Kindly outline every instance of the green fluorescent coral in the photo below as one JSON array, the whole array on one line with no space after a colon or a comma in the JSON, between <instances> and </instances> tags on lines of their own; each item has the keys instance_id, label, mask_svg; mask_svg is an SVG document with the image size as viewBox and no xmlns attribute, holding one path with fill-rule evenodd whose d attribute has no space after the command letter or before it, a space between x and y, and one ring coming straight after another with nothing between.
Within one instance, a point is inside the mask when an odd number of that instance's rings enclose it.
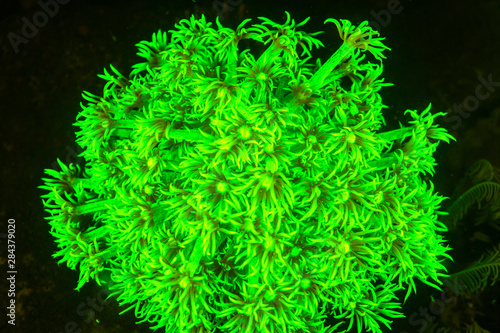
<instances>
[{"instance_id":1,"label":"green fluorescent coral","mask_svg":"<svg viewBox=\"0 0 500 333\"><path fill-rule=\"evenodd\" d=\"M416 279L438 288L445 271L442 262L448 249L441 234L447 229L439 220L442 197L435 193L432 182L423 178L433 174L435 162L433 155L439 142L453 138L432 122L440 113L406 111L413 120L398 129L381 131L384 121L380 88L390 85L381 78L385 44L365 21L355 28L349 21L329 19L325 22L328 28L338 29L343 45L323 64L311 60L311 48L323 46L316 35L299 30L307 21L297 23L288 15L285 23L279 24L265 18L251 27L246 19L235 30L206 22L204 18L179 21L174 31L153 33L153 41L138 43L139 54L145 61L134 66L129 79L112 67L101 76L106 82L102 98L86 92L77 121L77 142L84 150L85 166L59 164L62 170L46 170L44 202L52 232L60 250L53 256L80 272L77 290L91 279L108 286L120 303L134 310L137 317L169 332L281 332L380 332L399 316L400 303L414 291ZM327 316L332 325L325 326Z\"/></svg>"}]
</instances>

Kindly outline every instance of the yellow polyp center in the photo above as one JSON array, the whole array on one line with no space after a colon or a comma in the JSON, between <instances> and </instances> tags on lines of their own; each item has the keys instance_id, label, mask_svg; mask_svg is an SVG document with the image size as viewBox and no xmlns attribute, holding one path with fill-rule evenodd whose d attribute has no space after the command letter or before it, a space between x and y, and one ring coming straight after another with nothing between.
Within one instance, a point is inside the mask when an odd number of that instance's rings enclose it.
<instances>
[{"instance_id":1,"label":"yellow polyp center","mask_svg":"<svg viewBox=\"0 0 500 333\"><path fill-rule=\"evenodd\" d=\"M309 135L307 138L307 139L310 144L313 144L317 143L317 140L316 136L312 135Z\"/></svg>"},{"instance_id":2,"label":"yellow polyp center","mask_svg":"<svg viewBox=\"0 0 500 333\"><path fill-rule=\"evenodd\" d=\"M345 189L344 189L340 191L339 195L341 203L344 203L348 201L350 197L349 192Z\"/></svg>"},{"instance_id":3,"label":"yellow polyp center","mask_svg":"<svg viewBox=\"0 0 500 333\"><path fill-rule=\"evenodd\" d=\"M180 285L182 288L186 288L190 286L190 284L191 284L189 279L187 276L185 277L181 280Z\"/></svg>"},{"instance_id":4,"label":"yellow polyp center","mask_svg":"<svg viewBox=\"0 0 500 333\"><path fill-rule=\"evenodd\" d=\"M346 134L346 141L349 143L354 144L356 140L356 138L355 134L354 134L350 132Z\"/></svg>"},{"instance_id":5,"label":"yellow polyp center","mask_svg":"<svg viewBox=\"0 0 500 333\"><path fill-rule=\"evenodd\" d=\"M280 36L279 40L279 44L283 46L287 46L291 44L289 37L285 36Z\"/></svg>"},{"instance_id":6,"label":"yellow polyp center","mask_svg":"<svg viewBox=\"0 0 500 333\"><path fill-rule=\"evenodd\" d=\"M268 250L272 250L274 248L275 242L273 238L268 234L267 234L265 238L264 247Z\"/></svg>"},{"instance_id":7,"label":"yellow polyp center","mask_svg":"<svg viewBox=\"0 0 500 333\"><path fill-rule=\"evenodd\" d=\"M263 186L268 190L270 189L273 183L273 177L272 175L266 174L264 177L262 184L262 186Z\"/></svg>"},{"instance_id":8,"label":"yellow polyp center","mask_svg":"<svg viewBox=\"0 0 500 333\"><path fill-rule=\"evenodd\" d=\"M252 314L253 310L253 308L251 304L248 304L243 307L243 313L248 316L250 316Z\"/></svg>"},{"instance_id":9,"label":"yellow polyp center","mask_svg":"<svg viewBox=\"0 0 500 333\"><path fill-rule=\"evenodd\" d=\"M298 256L301 253L302 249L298 247L294 247L292 251L291 252L291 256L294 257Z\"/></svg>"},{"instance_id":10,"label":"yellow polyp center","mask_svg":"<svg viewBox=\"0 0 500 333\"><path fill-rule=\"evenodd\" d=\"M251 233L255 233L256 231L255 232L255 227L252 221L247 221L249 222L245 223L244 228L245 231Z\"/></svg>"},{"instance_id":11,"label":"yellow polyp center","mask_svg":"<svg viewBox=\"0 0 500 333\"><path fill-rule=\"evenodd\" d=\"M264 147L264 151L268 153L273 153L274 151L274 145L270 143L266 143Z\"/></svg>"},{"instance_id":12,"label":"yellow polyp center","mask_svg":"<svg viewBox=\"0 0 500 333\"><path fill-rule=\"evenodd\" d=\"M261 72L262 73L259 73L256 77L257 80L261 81L265 81L267 78L266 74Z\"/></svg>"},{"instance_id":13,"label":"yellow polyp center","mask_svg":"<svg viewBox=\"0 0 500 333\"><path fill-rule=\"evenodd\" d=\"M382 191L378 191L375 195L373 200L376 205L380 204L383 200L384 196Z\"/></svg>"},{"instance_id":14,"label":"yellow polyp center","mask_svg":"<svg viewBox=\"0 0 500 333\"><path fill-rule=\"evenodd\" d=\"M343 254L345 254L350 251L350 246L348 242L342 241L337 246L338 251Z\"/></svg>"},{"instance_id":15,"label":"yellow polyp center","mask_svg":"<svg viewBox=\"0 0 500 333\"><path fill-rule=\"evenodd\" d=\"M271 302L276 299L276 293L273 291L271 290L267 290L269 291L266 291L265 295L265 299L269 302Z\"/></svg>"},{"instance_id":16,"label":"yellow polyp center","mask_svg":"<svg viewBox=\"0 0 500 333\"><path fill-rule=\"evenodd\" d=\"M149 168L153 168L155 167L157 162L155 158L151 157L150 159L149 157L147 164Z\"/></svg>"},{"instance_id":17,"label":"yellow polyp center","mask_svg":"<svg viewBox=\"0 0 500 333\"><path fill-rule=\"evenodd\" d=\"M222 194L226 193L229 189L229 185L227 183L223 182L218 182L216 186L217 191Z\"/></svg>"},{"instance_id":18,"label":"yellow polyp center","mask_svg":"<svg viewBox=\"0 0 500 333\"><path fill-rule=\"evenodd\" d=\"M251 129L251 128L247 126L243 126L238 129L238 137L241 139L245 140L251 137L252 134Z\"/></svg>"},{"instance_id":19,"label":"yellow polyp center","mask_svg":"<svg viewBox=\"0 0 500 333\"><path fill-rule=\"evenodd\" d=\"M271 159L267 159L266 164L266 171L272 172L276 172L278 169L278 163Z\"/></svg>"},{"instance_id":20,"label":"yellow polyp center","mask_svg":"<svg viewBox=\"0 0 500 333\"><path fill-rule=\"evenodd\" d=\"M311 280L307 278L303 279L302 278L301 284L301 288L303 289L307 289L309 288L311 284Z\"/></svg>"},{"instance_id":21,"label":"yellow polyp center","mask_svg":"<svg viewBox=\"0 0 500 333\"><path fill-rule=\"evenodd\" d=\"M271 111L266 111L264 115L267 120L271 120L274 116L273 112Z\"/></svg>"}]
</instances>

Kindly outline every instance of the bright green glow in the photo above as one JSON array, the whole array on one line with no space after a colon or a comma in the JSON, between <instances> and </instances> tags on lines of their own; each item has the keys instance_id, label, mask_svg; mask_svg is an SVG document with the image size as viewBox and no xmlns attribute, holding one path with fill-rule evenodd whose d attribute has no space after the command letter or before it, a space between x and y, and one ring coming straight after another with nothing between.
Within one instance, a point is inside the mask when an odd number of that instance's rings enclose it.
<instances>
[{"instance_id":1,"label":"bright green glow","mask_svg":"<svg viewBox=\"0 0 500 333\"><path fill-rule=\"evenodd\" d=\"M265 19L247 28L248 19L234 30L205 22L205 18L180 21L167 42L167 33L153 34L153 42L139 42L139 54L147 61L133 66L130 79L113 69L99 76L107 81L102 98L86 92L82 95L86 102L77 118L77 142L84 148L85 167L60 164L62 171L47 170L43 197L52 233L60 249L54 256L81 272L77 290L92 278L104 284L103 270L111 272L110 288L120 303L135 309L136 316L170 332L253 332L342 332L355 327L359 331L382 332L399 314L400 302L393 293L407 287L407 297L415 288L415 278L436 287L445 270L441 263L448 250L440 233L447 230L438 220L441 197L434 192L433 183L422 178L433 173L433 154L440 140L448 142L451 136L433 123L435 117L428 108L421 113L407 110L413 120L404 128L381 132L384 120L379 89L390 85L381 78L384 46L380 37L364 22L355 28L349 21L326 20L336 26L344 44L321 66L310 61L310 50L323 44L311 34L297 30L307 22L295 23L288 15L284 25ZM268 48L257 58L238 44L244 39L249 48L261 43ZM332 314L337 323L328 330L323 320ZM367 62L364 52L370 52L378 63Z\"/></svg>"}]
</instances>

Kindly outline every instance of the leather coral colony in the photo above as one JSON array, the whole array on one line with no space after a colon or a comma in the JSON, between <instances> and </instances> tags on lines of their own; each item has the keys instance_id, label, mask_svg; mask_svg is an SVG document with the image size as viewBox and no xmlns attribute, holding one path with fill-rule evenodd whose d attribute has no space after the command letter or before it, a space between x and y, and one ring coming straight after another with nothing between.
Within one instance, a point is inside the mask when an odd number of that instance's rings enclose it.
<instances>
[{"instance_id":1,"label":"leather coral colony","mask_svg":"<svg viewBox=\"0 0 500 333\"><path fill-rule=\"evenodd\" d=\"M412 119L407 126L388 131L379 130L384 124L380 88L391 85L382 80L383 39L364 22L356 27L347 21L330 19L325 22L337 26L343 44L325 63L311 62L310 49L324 45L315 36L299 30L308 20L296 24L288 15L283 25L261 17L261 23L249 26L247 19L234 30L206 22L205 18L182 20L173 32L153 34L153 41L137 44L144 62L134 66L129 79L113 69L100 77L107 81L102 97L84 92L86 102L77 118L77 141L84 150L85 166L59 164L62 170L46 170L44 202L59 249L55 256L80 273L77 289L91 279L107 284L119 302L134 310L137 317L169 332L306 332L341 332L349 330L382 332L399 314L401 301L394 292L406 288L406 298L415 290L415 279L436 287L444 273L443 261L448 250L441 235L447 229L440 221L439 205L443 198L435 193L432 182L423 180L436 164L432 156L439 142L453 138L432 122L439 113L407 111Z\"/></svg>"}]
</instances>

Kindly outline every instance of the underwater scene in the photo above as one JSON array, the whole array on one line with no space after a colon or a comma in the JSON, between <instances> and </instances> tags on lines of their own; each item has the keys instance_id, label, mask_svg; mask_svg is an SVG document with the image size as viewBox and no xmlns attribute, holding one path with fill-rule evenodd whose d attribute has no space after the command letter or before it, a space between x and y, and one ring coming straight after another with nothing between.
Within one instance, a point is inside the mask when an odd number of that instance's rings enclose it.
<instances>
[{"instance_id":1,"label":"underwater scene","mask_svg":"<svg viewBox=\"0 0 500 333\"><path fill-rule=\"evenodd\" d=\"M5 313L0 332L26 332L307 333L389 332L406 333L499 332L500 320L500 109L500 7L499 2L383 0L353 1L253 1L243 0L129 1L11 0L0 4L0 39L3 63L0 83L2 140L2 229L0 233L0 259L4 273L1 302Z\"/></svg>"}]
</instances>

